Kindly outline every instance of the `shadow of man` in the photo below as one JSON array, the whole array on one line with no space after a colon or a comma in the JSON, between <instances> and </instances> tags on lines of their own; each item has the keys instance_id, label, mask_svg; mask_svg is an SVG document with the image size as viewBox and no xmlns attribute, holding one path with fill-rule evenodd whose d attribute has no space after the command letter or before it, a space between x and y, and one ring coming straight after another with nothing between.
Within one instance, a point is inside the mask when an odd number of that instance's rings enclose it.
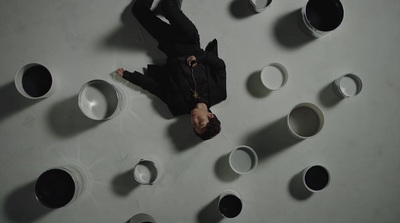
<instances>
[{"instance_id":1,"label":"shadow of man","mask_svg":"<svg viewBox=\"0 0 400 223\"><path fill-rule=\"evenodd\" d=\"M118 27L112 32L103 39L102 38L101 44L105 47L110 48L110 47L119 49L120 50L126 50L134 52L138 51L145 51L150 58L152 59L154 64L159 64L166 60L166 56L158 48L158 43L141 25L136 18L132 15L132 8L135 1L131 1L131 2L124 10L121 15L121 19L122 25Z\"/></svg>"},{"instance_id":2,"label":"shadow of man","mask_svg":"<svg viewBox=\"0 0 400 223\"><path fill-rule=\"evenodd\" d=\"M173 143L175 144L175 148L179 151L183 151L192 147L193 147L198 144L202 141L199 137L197 137L193 130L191 125L189 123L189 116L187 115L183 115L181 116L175 117L175 122L169 126L168 130L168 134L172 139Z\"/></svg>"}]
</instances>

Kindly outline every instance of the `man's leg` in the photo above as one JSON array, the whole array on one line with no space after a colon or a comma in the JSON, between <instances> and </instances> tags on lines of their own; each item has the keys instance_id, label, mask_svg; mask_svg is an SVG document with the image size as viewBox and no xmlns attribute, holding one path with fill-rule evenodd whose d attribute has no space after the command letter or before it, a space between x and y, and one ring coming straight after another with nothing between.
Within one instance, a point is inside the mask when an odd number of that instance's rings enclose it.
<instances>
[{"instance_id":1,"label":"man's leg","mask_svg":"<svg viewBox=\"0 0 400 223\"><path fill-rule=\"evenodd\" d=\"M163 21L154 14L150 9L153 3L153 0L136 0L132 8L132 12L139 22L150 34L154 38L159 42L171 41L172 36L172 30L171 26Z\"/></svg>"},{"instance_id":2,"label":"man's leg","mask_svg":"<svg viewBox=\"0 0 400 223\"><path fill-rule=\"evenodd\" d=\"M200 42L197 28L195 26L189 19L182 11L181 8L182 0L163 0L162 5L162 9L165 17L169 21L175 36L179 42L180 41L189 42L195 44L200 44Z\"/></svg>"}]
</instances>

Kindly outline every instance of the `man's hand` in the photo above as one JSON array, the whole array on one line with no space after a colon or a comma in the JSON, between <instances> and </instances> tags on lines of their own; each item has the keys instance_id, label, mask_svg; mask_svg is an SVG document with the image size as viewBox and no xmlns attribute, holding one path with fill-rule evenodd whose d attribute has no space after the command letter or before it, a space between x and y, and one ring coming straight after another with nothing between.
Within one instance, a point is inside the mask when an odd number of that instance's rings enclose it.
<instances>
[{"instance_id":1,"label":"man's hand","mask_svg":"<svg viewBox=\"0 0 400 223\"><path fill-rule=\"evenodd\" d=\"M121 77L123 76L123 72L126 71L122 68L118 68L116 71L117 75Z\"/></svg>"},{"instance_id":2,"label":"man's hand","mask_svg":"<svg viewBox=\"0 0 400 223\"><path fill-rule=\"evenodd\" d=\"M197 60L195 56L193 54L191 57L190 55L187 59L187 64L191 67L195 67L197 64Z\"/></svg>"}]
</instances>

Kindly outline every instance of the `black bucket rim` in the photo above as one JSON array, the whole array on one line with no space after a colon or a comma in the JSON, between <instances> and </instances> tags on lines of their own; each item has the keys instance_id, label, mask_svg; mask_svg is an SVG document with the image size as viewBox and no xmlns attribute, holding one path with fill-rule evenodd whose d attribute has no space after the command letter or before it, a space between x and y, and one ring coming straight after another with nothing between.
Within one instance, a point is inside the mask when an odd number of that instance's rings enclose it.
<instances>
[{"instance_id":1,"label":"black bucket rim","mask_svg":"<svg viewBox=\"0 0 400 223\"><path fill-rule=\"evenodd\" d=\"M35 196L38 202L45 206L49 208L55 209L63 207L67 205L73 200L76 193L76 187L74 178L71 175L71 174L64 170L59 168L51 168L53 169L49 169L42 173L37 179L35 183ZM74 191L71 196L70 196L62 202L58 202L56 205L57 202L47 202L40 198L38 186L40 186L38 184L42 181L44 176L52 171L61 171L65 173L70 177L67 179L73 181Z\"/></svg>"},{"instance_id":2,"label":"black bucket rim","mask_svg":"<svg viewBox=\"0 0 400 223\"><path fill-rule=\"evenodd\" d=\"M310 2L316 1L318 0L309 0L306 5L305 7L304 16L306 20L307 23L314 29L321 32L328 32L332 31L336 29L340 26L344 19L345 14L343 5L340 0L324 0L326 1L330 1L333 3L339 4L338 5L340 19L338 19L337 24L338 25L333 26L328 29L322 29L313 25L311 21L308 16Z\"/></svg>"}]
</instances>

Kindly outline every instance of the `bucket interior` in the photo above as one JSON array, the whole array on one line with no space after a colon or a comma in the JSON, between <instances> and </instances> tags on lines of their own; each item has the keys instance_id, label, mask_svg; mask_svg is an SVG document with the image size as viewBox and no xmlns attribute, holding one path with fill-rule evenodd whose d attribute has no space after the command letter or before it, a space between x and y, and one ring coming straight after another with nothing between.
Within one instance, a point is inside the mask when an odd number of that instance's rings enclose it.
<instances>
[{"instance_id":1,"label":"bucket interior","mask_svg":"<svg viewBox=\"0 0 400 223\"><path fill-rule=\"evenodd\" d=\"M307 170L307 171L305 175L304 180L308 188L309 188L316 191L324 189L327 185L329 181L329 174L325 168L321 166L314 166Z\"/></svg>"},{"instance_id":2,"label":"bucket interior","mask_svg":"<svg viewBox=\"0 0 400 223\"><path fill-rule=\"evenodd\" d=\"M139 183L146 184L152 184L156 179L158 175L158 171L155 165L152 161L148 161L144 160L142 161L141 161L135 166L134 170L134 174L135 178Z\"/></svg>"},{"instance_id":3,"label":"bucket interior","mask_svg":"<svg viewBox=\"0 0 400 223\"><path fill-rule=\"evenodd\" d=\"M254 167L257 161L256 160L255 154L253 152L246 148L242 147L237 149L233 151L230 158L231 158L231 164L233 169L241 173L246 173L252 170Z\"/></svg>"},{"instance_id":4,"label":"bucket interior","mask_svg":"<svg viewBox=\"0 0 400 223\"><path fill-rule=\"evenodd\" d=\"M79 96L79 105L83 113L88 117L95 120L104 120L110 118L114 113L120 105L119 100L118 93L116 89L112 85L105 81L97 80L87 83L82 89Z\"/></svg>"},{"instance_id":5,"label":"bucket interior","mask_svg":"<svg viewBox=\"0 0 400 223\"><path fill-rule=\"evenodd\" d=\"M66 205L73 199L75 192L75 184L73 179L70 174L63 170L59 169L52 169L47 171L40 175L36 182L35 189L36 196L39 202L45 206L51 208L58 208L62 207Z\"/></svg>"},{"instance_id":6,"label":"bucket interior","mask_svg":"<svg viewBox=\"0 0 400 223\"><path fill-rule=\"evenodd\" d=\"M339 0L309 0L306 6L306 17L310 24L315 28L321 31L331 31L337 28L341 23L343 19L344 15L344 10L342 5Z\"/></svg>"},{"instance_id":7,"label":"bucket interior","mask_svg":"<svg viewBox=\"0 0 400 223\"><path fill-rule=\"evenodd\" d=\"M314 109L307 106L302 105L295 108L290 112L289 117L289 125L293 132L302 137L308 137L312 136L316 134L320 131L321 127L321 119L318 114Z\"/></svg>"},{"instance_id":8,"label":"bucket interior","mask_svg":"<svg viewBox=\"0 0 400 223\"><path fill-rule=\"evenodd\" d=\"M47 68L42 65L38 64L27 64L18 72L16 82L17 88L32 98L36 98L44 96L45 94L49 92L52 86L53 82L52 76L50 72Z\"/></svg>"},{"instance_id":9,"label":"bucket interior","mask_svg":"<svg viewBox=\"0 0 400 223\"><path fill-rule=\"evenodd\" d=\"M225 196L220 200L219 205L219 210L222 215L228 218L233 218L239 215L242 209L242 203L240 199L234 195L230 194Z\"/></svg>"}]
</instances>

